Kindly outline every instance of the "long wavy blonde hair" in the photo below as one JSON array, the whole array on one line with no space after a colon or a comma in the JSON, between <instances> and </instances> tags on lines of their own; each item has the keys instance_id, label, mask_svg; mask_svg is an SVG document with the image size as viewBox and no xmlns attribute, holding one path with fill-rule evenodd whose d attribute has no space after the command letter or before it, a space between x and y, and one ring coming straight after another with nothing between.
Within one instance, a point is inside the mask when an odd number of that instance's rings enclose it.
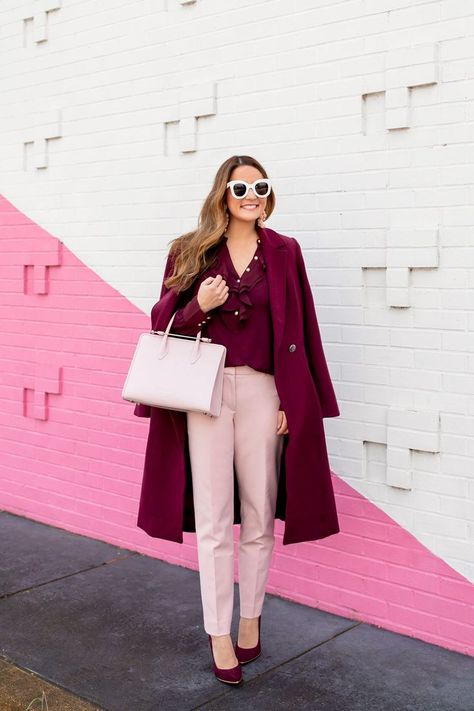
<instances>
[{"instance_id":1,"label":"long wavy blonde hair","mask_svg":"<svg viewBox=\"0 0 474 711\"><path fill-rule=\"evenodd\" d=\"M174 288L179 292L186 291L192 284L197 276L214 262L215 254L214 248L222 241L227 221L226 186L235 167L243 165L248 165L257 168L265 179L269 177L260 162L248 155L238 156L234 155L226 160L219 168L215 176L213 185L203 204L198 220L197 229L183 234L171 241L170 254L173 260L173 273L164 281L166 288ZM273 187L267 199L265 210L267 217L272 214L275 204Z\"/></svg>"}]
</instances>

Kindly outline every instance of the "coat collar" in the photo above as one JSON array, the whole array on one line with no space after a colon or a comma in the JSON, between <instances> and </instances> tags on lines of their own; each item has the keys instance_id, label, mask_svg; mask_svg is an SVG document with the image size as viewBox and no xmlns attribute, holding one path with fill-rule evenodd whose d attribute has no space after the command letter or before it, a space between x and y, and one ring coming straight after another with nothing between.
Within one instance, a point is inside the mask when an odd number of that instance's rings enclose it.
<instances>
[{"instance_id":1,"label":"coat collar","mask_svg":"<svg viewBox=\"0 0 474 711\"><path fill-rule=\"evenodd\" d=\"M267 277L274 336L274 353L276 354L280 345L283 335L285 320L286 294L286 275L288 263L288 249L285 241L281 235L275 231L269 228L262 228L257 225L256 230L261 241L262 252L264 260L267 266Z\"/></svg>"}]
</instances>

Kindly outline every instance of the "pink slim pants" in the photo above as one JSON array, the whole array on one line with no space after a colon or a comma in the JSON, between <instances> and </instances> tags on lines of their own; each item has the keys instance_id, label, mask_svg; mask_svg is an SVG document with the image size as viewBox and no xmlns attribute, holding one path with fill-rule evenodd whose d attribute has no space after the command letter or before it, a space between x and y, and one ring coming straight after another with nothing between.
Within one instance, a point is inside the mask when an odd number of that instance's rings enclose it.
<instances>
[{"instance_id":1,"label":"pink slim pants","mask_svg":"<svg viewBox=\"0 0 474 711\"><path fill-rule=\"evenodd\" d=\"M234 460L238 483L241 506L241 519L238 557L240 616L254 618L261 614L274 543L274 525L280 460L283 444L283 435L276 435L279 398L273 375L244 366L224 367L223 398L220 415L215 417L195 412L187 412L188 436L192 476L200 584L205 632L216 636L230 633L233 610L234 586L234 551L233 528L234 501L233 466Z\"/></svg>"}]
</instances>

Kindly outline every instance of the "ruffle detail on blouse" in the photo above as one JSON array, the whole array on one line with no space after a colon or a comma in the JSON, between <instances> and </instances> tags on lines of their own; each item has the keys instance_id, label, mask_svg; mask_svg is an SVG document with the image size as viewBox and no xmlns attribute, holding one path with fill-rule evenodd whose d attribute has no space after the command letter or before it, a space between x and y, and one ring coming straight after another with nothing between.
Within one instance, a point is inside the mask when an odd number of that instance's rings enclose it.
<instances>
[{"instance_id":1,"label":"ruffle detail on blouse","mask_svg":"<svg viewBox=\"0 0 474 711\"><path fill-rule=\"evenodd\" d=\"M261 272L257 272L250 283L240 283L236 287L229 283L229 277L224 277L229 287L227 300L220 306L220 310L227 312L232 312L239 311L238 318L239 323L247 320L249 316L249 312L253 306L251 298L251 291L261 280L265 278L265 274Z\"/></svg>"},{"instance_id":2,"label":"ruffle detail on blouse","mask_svg":"<svg viewBox=\"0 0 474 711\"><path fill-rule=\"evenodd\" d=\"M229 288L227 301L219 307L221 311L230 312L239 311L238 318L239 323L245 322L248 318L253 305L251 294L254 287L266 277L266 266L259 246L256 255L259 261L259 266L243 274L240 282L236 283L236 279L235 275L231 273L224 277ZM226 259L230 259L229 254ZM222 267L227 266L222 263Z\"/></svg>"},{"instance_id":3,"label":"ruffle detail on blouse","mask_svg":"<svg viewBox=\"0 0 474 711\"><path fill-rule=\"evenodd\" d=\"M224 278L229 289L227 300L214 311L233 315L233 318L227 321L230 326L233 322L240 327L248 318L253 306L251 295L252 290L262 279L266 278L266 264L264 260L260 242L254 255L258 258L258 263L249 272L245 271L239 281L225 243L222 243L218 252L217 262L208 269L201 276L202 280L208 277L214 277L219 273ZM238 319L235 313L238 309Z\"/></svg>"}]
</instances>

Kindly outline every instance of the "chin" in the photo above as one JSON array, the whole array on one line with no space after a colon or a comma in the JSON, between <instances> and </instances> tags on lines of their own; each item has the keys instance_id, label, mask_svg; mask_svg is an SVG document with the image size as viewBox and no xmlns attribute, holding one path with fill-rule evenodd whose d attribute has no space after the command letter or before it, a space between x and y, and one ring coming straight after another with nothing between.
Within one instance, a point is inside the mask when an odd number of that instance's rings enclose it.
<instances>
[{"instance_id":1,"label":"chin","mask_svg":"<svg viewBox=\"0 0 474 711\"><path fill-rule=\"evenodd\" d=\"M237 217L237 219L239 219L243 221L248 222L256 221L258 219L259 213L254 214L252 213L248 214L244 212L246 211L240 211Z\"/></svg>"}]
</instances>

